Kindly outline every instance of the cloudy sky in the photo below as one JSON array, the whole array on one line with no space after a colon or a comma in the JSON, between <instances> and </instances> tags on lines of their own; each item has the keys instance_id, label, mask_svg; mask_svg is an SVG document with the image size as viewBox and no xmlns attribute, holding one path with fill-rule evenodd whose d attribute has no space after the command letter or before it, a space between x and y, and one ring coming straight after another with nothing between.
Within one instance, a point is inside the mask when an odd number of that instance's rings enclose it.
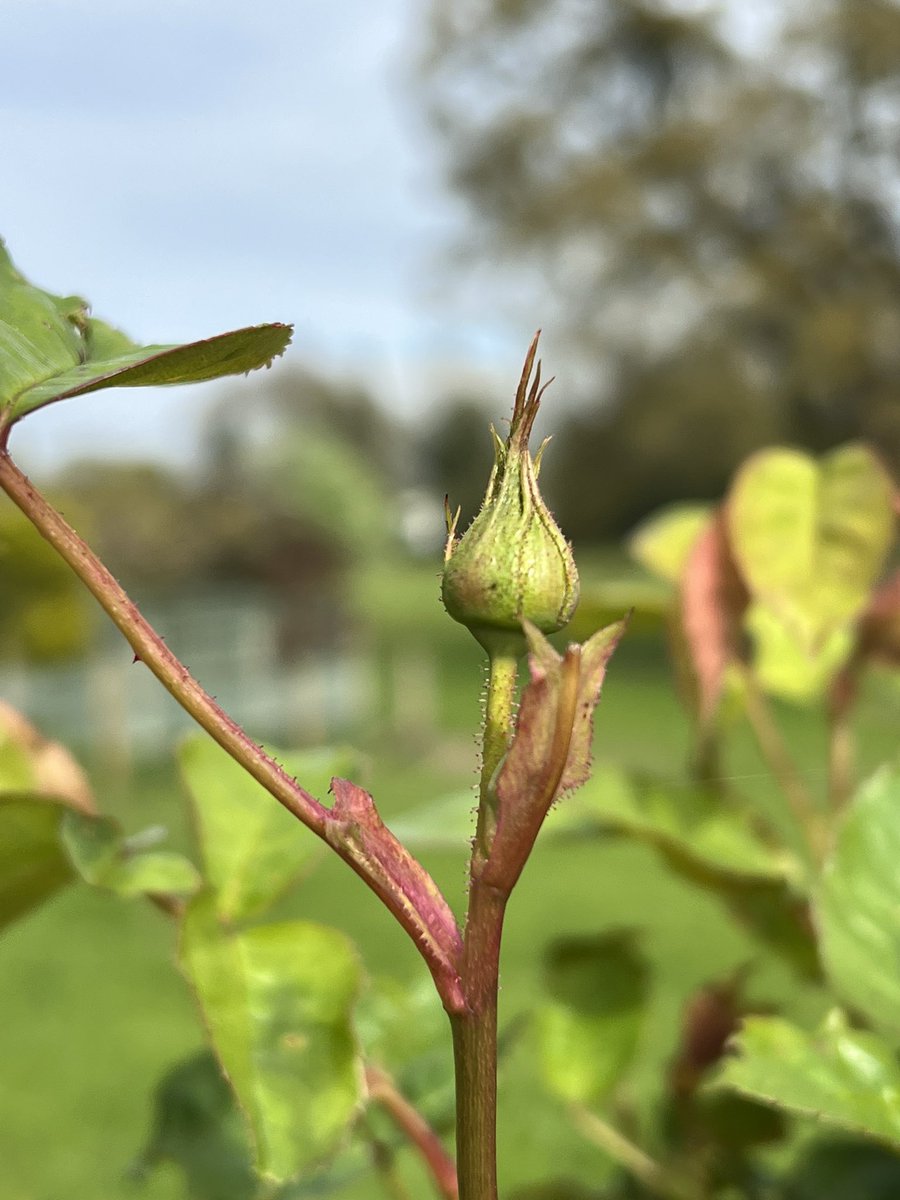
<instances>
[{"instance_id":1,"label":"cloudy sky","mask_svg":"<svg viewBox=\"0 0 900 1200\"><path fill-rule=\"evenodd\" d=\"M3 0L3 36L0 40L0 231L22 273L52 291L85 295L97 315L117 323L139 342L185 341L268 319L296 324L294 356L342 374L368 373L382 396L408 412L424 401L431 372L450 361L513 377L528 332L492 324L493 313L459 315L440 301L433 264L460 215L440 186L436 152L417 104L412 75L425 0L158 0L153 5L135 0ZM14 450L33 470L81 453L163 455L186 461L213 384L201 389L110 392L63 403L38 414L17 431Z\"/></svg>"}]
</instances>

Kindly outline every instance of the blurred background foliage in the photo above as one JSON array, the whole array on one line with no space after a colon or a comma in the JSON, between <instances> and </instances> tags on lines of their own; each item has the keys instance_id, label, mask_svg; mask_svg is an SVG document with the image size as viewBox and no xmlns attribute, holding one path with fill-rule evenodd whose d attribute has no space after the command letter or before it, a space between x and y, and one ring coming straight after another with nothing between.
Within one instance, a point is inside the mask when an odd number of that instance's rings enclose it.
<instances>
[{"instance_id":1,"label":"blurred background foliage","mask_svg":"<svg viewBox=\"0 0 900 1200\"><path fill-rule=\"evenodd\" d=\"M676 497L714 497L746 454L765 443L787 441L820 450L859 436L875 443L895 469L900 463L900 409L897 392L900 301L896 154L900 9L889 0L829 0L748 7L629 0L475 0L463 5L432 4L424 83L452 187L465 199L470 218L457 248L474 278L502 288L523 315L535 314L564 337L571 356L564 364L568 395L576 366L578 411L562 424L549 466L562 525L577 539L595 540L620 533L652 507Z\"/></svg>"},{"instance_id":2,"label":"blurred background foliage","mask_svg":"<svg viewBox=\"0 0 900 1200\"><path fill-rule=\"evenodd\" d=\"M38 536L17 510L5 505L0 512L0 659L22 655L34 662L54 661L85 651L90 625L89 609L81 587L66 565Z\"/></svg>"},{"instance_id":3,"label":"blurred background foliage","mask_svg":"<svg viewBox=\"0 0 900 1200\"><path fill-rule=\"evenodd\" d=\"M819 452L857 437L875 446L895 474L900 467L900 255L896 143L900 102L900 8L890 0L821 0L753 8L642 0L473 0L463 5L432 4L423 15L417 97L427 108L450 188L465 203L466 221L442 261L442 280L496 301L528 329L540 318L564 350L552 399L554 446L546 460L545 489L562 525L578 546L608 544L665 502L719 497L738 464L758 446L787 442ZM439 506L446 492L468 518L477 508L491 456L484 399L449 382L443 395L423 397L422 415L407 426L378 406L366 381L338 379L297 367L264 377L254 389L253 408L226 390L210 417L203 459L187 478L157 464L78 463L56 484L83 512L86 527L126 581L161 588L248 578L289 596L310 582L334 587L343 566L397 550L433 554L440 541ZM5 586L53 604L55 566L41 583L30 569L7 570ZM64 652L83 636L74 627L66 637L23 640L28 654ZM39 550L14 549L27 535L2 528L3 553L41 558Z\"/></svg>"},{"instance_id":4,"label":"blurred background foliage","mask_svg":"<svg viewBox=\"0 0 900 1200\"><path fill-rule=\"evenodd\" d=\"M449 187L465 207L458 238L437 263L438 278L522 324L522 351L538 321L555 340L544 491L578 554L584 598L572 632L580 638L639 599L639 614L613 665L599 720L597 752L625 769L653 770L683 788L690 732L661 649L673 593L627 558L620 541L652 511L677 501L717 501L740 463L757 448L784 442L819 453L856 438L873 445L896 480L900 468L899 7L890 0L801 0L750 6L728 0L714 8L689 0L435 0L417 9L421 50L413 100L429 113ZM473 516L492 462L488 425L507 414L452 378L409 423L378 405L370 380L339 378L295 363L254 378L252 391L222 388L210 412L201 456L188 474L158 462L76 461L49 482L48 491L218 698L258 736L300 741L349 737L372 757L364 777L387 817L473 779L480 657L438 605L443 495ZM149 911L111 909L94 895L73 894L25 922L4 941L6 970L22 984L4 999L6 1170L24 1198L98 1196L129 1194L122 1167L141 1143L153 1081L202 1041L193 1007L170 969L168 932ZM512 1018L534 999L537 946L555 937L637 924L648 930L658 991L636 1091L651 1094L677 1054L679 1014L699 986L757 961L759 944L660 867L647 849L614 843L546 846L529 866L510 925L503 994ZM66 569L10 505L0 505L0 688L56 736L69 736L58 707L66 664L89 653L107 661L113 638ZM598 1158L547 1100L516 1103L535 1089L533 1062L514 1047L506 1069L501 1154L511 1189L557 1169L570 1179L520 1195L597 1196ZM115 746L87 756L105 805L131 826L159 820L179 846L190 844L171 761L171 730L142 762ZM323 863L295 911L345 927L361 944L370 970L413 979L418 964L338 864ZM899 700L894 680L868 679L858 721L860 772L894 753ZM821 713L780 705L786 735L811 791L821 794L826 773ZM822 996L771 962L750 984L756 1005L781 1004L800 1021L819 1017ZM127 686L144 718L152 696L135 673L98 679L78 710L90 726L110 730ZM211 619L213 603L235 593L274 614L274 643L239 637ZM722 773L765 808L777 802L752 741L741 729ZM461 900L465 836L426 859L450 897ZM310 694L296 675L276 690L273 664L306 663L324 650L323 682ZM200 625L238 677L218 683L196 646ZM57 1080L56 1154L48 1157L45 1074ZM245 714L255 666L274 702L261 716ZM342 670L347 645L374 663L374 685ZM176 1175L145 1185L147 1200L182 1198ZM275 721L289 691L308 722L287 728ZM177 609L195 616L180 644ZM356 702L329 708L336 687ZM510 400L520 363L509 363ZM341 1197L371 1194L354 1184Z\"/></svg>"}]
</instances>

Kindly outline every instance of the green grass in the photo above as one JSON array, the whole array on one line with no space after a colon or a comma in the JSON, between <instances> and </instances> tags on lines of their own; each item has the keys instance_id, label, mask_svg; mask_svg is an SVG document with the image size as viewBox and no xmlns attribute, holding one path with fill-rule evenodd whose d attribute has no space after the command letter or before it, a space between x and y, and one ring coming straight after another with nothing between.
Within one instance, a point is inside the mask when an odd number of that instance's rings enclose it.
<instances>
[{"instance_id":1,"label":"green grass","mask_svg":"<svg viewBox=\"0 0 900 1200\"><path fill-rule=\"evenodd\" d=\"M9 1200L183 1200L183 1186L175 1172L163 1170L138 1187L124 1176L147 1135L151 1090L164 1069L202 1043L193 1001L174 967L174 930L151 906L119 902L83 888L73 888L7 931L0 942L0 1195ZM632 1089L647 1111L677 1034L679 1012L692 988L760 956L759 946L736 928L713 899L671 876L649 850L619 841L539 846L510 907L503 962L501 1006L505 1023L527 1010L540 985L540 950L553 937L619 926L638 928L658 973L653 1004ZM478 718L479 658L460 632L449 625L437 666L441 735L389 736L382 725L365 738L372 762L366 781L387 818L439 793L474 783L474 734ZM683 781L687 729L654 643L639 639L616 656L598 715L597 754ZM500 1171L505 1189L557 1173L589 1182L606 1170L604 1159L573 1132L556 1106L538 1087L527 1041L518 1042L504 1064L501 1088ZM420 979L425 971L408 941L343 864L325 854L314 872L285 903L284 911L335 924L357 940L368 972ZM142 770L126 789L95 779L101 804L121 818L130 832L160 821L169 827L176 846L190 840L174 766L166 762ZM900 698L882 687L866 703L860 741L863 767L893 754ZM795 712L782 714L798 762L815 790L821 791L825 729L815 717ZM753 996L782 1003L806 1020L822 1001L769 961L753 976ZM748 737L737 734L726 770L766 808L779 804ZM458 853L427 854L424 861L459 912L464 904L465 846ZM371 1179L347 1187L340 1200L361 1200L381 1194ZM429 576L408 613L432 600L437 586ZM383 644L386 655L397 631L389 631Z\"/></svg>"}]
</instances>

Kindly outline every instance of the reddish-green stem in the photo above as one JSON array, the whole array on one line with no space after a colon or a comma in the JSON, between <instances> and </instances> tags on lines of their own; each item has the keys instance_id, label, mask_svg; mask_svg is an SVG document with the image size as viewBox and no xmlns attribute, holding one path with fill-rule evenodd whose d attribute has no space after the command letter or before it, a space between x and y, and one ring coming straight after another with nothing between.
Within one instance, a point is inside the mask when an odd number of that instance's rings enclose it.
<instances>
[{"instance_id":1,"label":"reddish-green stem","mask_svg":"<svg viewBox=\"0 0 900 1200\"><path fill-rule=\"evenodd\" d=\"M497 1014L501 936L507 896L475 876L471 881L462 975L467 1010L451 1017L455 1060L457 1165L460 1200L496 1200Z\"/></svg>"},{"instance_id":2,"label":"reddish-green stem","mask_svg":"<svg viewBox=\"0 0 900 1200\"><path fill-rule=\"evenodd\" d=\"M507 642L488 646L490 673L486 713L478 827L471 858L469 903L462 956L461 984L466 1007L452 1016L457 1088L457 1148L460 1200L496 1200L497 1016L500 954L505 907L530 853L541 824L561 782L569 754L578 705L582 656L581 647L570 646L560 663L553 733L539 768L532 774L532 788L519 796L503 791L502 765L513 739L518 644ZM498 809L500 791L509 810Z\"/></svg>"},{"instance_id":3,"label":"reddish-green stem","mask_svg":"<svg viewBox=\"0 0 900 1200\"><path fill-rule=\"evenodd\" d=\"M465 1008L451 1017L456 1079L456 1139L460 1200L496 1200L497 1014L501 939L508 891L485 882L484 874L496 830L497 815L495 785L498 770L509 747L513 726L519 654L524 640L517 634L507 637L500 634L484 641L490 659L483 736L478 819L470 868L470 887L461 974Z\"/></svg>"},{"instance_id":4,"label":"reddish-green stem","mask_svg":"<svg viewBox=\"0 0 900 1200\"><path fill-rule=\"evenodd\" d=\"M368 1065L365 1072L366 1082L370 1097L381 1105L408 1140L419 1152L431 1176L440 1195L446 1200L458 1200L458 1189L455 1164L437 1135L421 1115L397 1089L391 1077L375 1066Z\"/></svg>"},{"instance_id":5,"label":"reddish-green stem","mask_svg":"<svg viewBox=\"0 0 900 1200\"><path fill-rule=\"evenodd\" d=\"M366 857L340 830L333 813L301 787L220 708L161 639L109 571L10 458L0 430L0 486L81 579L131 645L136 659L145 664L196 722L302 823L330 844L371 887L415 941L431 971L452 1023L457 1085L458 1200L496 1200L497 1006L501 937L506 904L513 882L484 879L496 826L495 778L512 736L518 645L504 643L493 648L484 738L478 835L473 848L469 905L461 962L452 945L432 954L423 938L421 914L410 911L410 898L378 872L367 870ZM423 1135L416 1144L431 1157L432 1173L444 1196L455 1196L451 1164L437 1142ZM394 1105L397 1118L412 1118Z\"/></svg>"},{"instance_id":6,"label":"reddish-green stem","mask_svg":"<svg viewBox=\"0 0 900 1200\"><path fill-rule=\"evenodd\" d=\"M484 863L487 859L496 829L496 797L493 786L496 773L508 749L513 719L518 672L518 661L523 645L521 633L510 636L497 634L489 638L486 634L484 641L489 657L489 669L482 739L482 758L480 774L478 815L475 841L473 849L473 874L478 862Z\"/></svg>"},{"instance_id":7,"label":"reddish-green stem","mask_svg":"<svg viewBox=\"0 0 900 1200\"><path fill-rule=\"evenodd\" d=\"M324 838L328 810L301 787L234 722L204 690L146 620L118 582L74 530L19 469L4 449L0 449L0 486L79 577L132 647L136 660L144 663L185 710L231 755L286 808L313 832Z\"/></svg>"},{"instance_id":8,"label":"reddish-green stem","mask_svg":"<svg viewBox=\"0 0 900 1200\"><path fill-rule=\"evenodd\" d=\"M459 981L453 963L453 946L444 955L438 951L439 936L430 941L422 938L422 917L411 906L410 897L379 873L371 870L352 844L336 835L332 812L307 792L235 723L193 677L149 623L112 574L10 458L5 446L5 431L0 428L0 486L80 578L132 647L136 660L144 663L195 721L289 811L320 838L325 839L378 896L413 939L430 970L445 1007L452 1012L460 1007Z\"/></svg>"}]
</instances>

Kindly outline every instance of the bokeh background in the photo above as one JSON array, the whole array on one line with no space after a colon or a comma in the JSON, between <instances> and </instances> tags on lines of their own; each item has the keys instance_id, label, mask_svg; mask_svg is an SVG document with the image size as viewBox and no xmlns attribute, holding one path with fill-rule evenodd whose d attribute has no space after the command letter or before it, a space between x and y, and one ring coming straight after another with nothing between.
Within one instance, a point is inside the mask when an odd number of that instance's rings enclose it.
<instances>
[{"instance_id":1,"label":"bokeh background","mask_svg":"<svg viewBox=\"0 0 900 1200\"><path fill-rule=\"evenodd\" d=\"M541 482L583 568L586 622L615 610L639 576L620 543L645 515L670 501L716 499L747 454L773 442L821 450L862 437L900 471L900 7L891 0L719 0L388 0L132 3L5 0L0 59L2 233L21 271L50 291L85 294L97 313L144 343L183 341L270 319L295 323L294 345L269 373L192 389L106 392L50 406L17 429L11 450L93 544L206 686L255 736L290 745L347 740L373 753L369 782L386 814L472 781L481 678L477 651L437 602L444 494L473 514L491 466L489 426L507 413L525 349L536 326L553 383L538 432L554 434ZM0 1192L18 1200L128 1195L127 1167L141 1149L154 1079L200 1040L189 996L171 967L170 933L156 915L72 893L8 933L0 948ZM188 839L171 752L186 723L11 505L0 503L0 695L81 754L102 801L132 830L161 821L177 844ZM656 876L638 851L612 847L580 877L548 851L535 864L510 927L506 1004L527 1003L535 922L589 930L637 914L654 925L672 963L671 1013L692 985L692 930L702 918L728 966L742 957L732 932ZM617 659L598 737L599 752L679 777L685 732L650 618ZM412 977L419 968L404 944L339 871L324 866L297 911L340 920L360 940L368 967ZM544 1113L528 1153L509 1156L507 1178L533 1178L548 1155L573 1154L561 1118ZM821 771L820 730L802 708L786 715L812 782ZM900 704L882 699L870 711L863 756L887 753ZM458 898L463 880L463 848L429 864ZM182 1196L179 1176L160 1171L142 1185L148 1198ZM510 1111L506 1147L535 1122ZM646 1069L668 1052L661 1034Z\"/></svg>"}]
</instances>

